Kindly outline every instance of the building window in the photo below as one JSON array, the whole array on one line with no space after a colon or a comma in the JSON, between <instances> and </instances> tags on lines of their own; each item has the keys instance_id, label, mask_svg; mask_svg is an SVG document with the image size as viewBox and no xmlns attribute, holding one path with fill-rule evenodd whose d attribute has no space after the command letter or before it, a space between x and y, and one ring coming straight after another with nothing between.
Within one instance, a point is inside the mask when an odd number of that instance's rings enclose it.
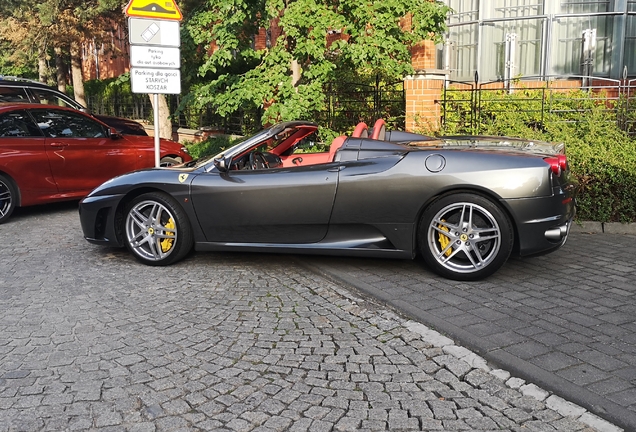
<instances>
[{"instance_id":1,"label":"building window","mask_svg":"<svg viewBox=\"0 0 636 432\"><path fill-rule=\"evenodd\" d=\"M629 74L633 76L636 75L636 14L634 15L628 15L627 18L626 28L625 51L625 65ZM636 13L636 1L631 6Z\"/></svg>"},{"instance_id":2,"label":"building window","mask_svg":"<svg viewBox=\"0 0 636 432\"><path fill-rule=\"evenodd\" d=\"M453 14L449 18L451 24L467 23L479 20L479 6L480 0L448 0L447 5L453 10Z\"/></svg>"},{"instance_id":3,"label":"building window","mask_svg":"<svg viewBox=\"0 0 636 432\"><path fill-rule=\"evenodd\" d=\"M499 80L521 76L538 76L541 71L543 22L542 18L526 20L504 21L490 22L483 25L482 34L483 38L482 57L486 57L490 60L482 63L480 73L483 81Z\"/></svg>"},{"instance_id":4,"label":"building window","mask_svg":"<svg viewBox=\"0 0 636 432\"><path fill-rule=\"evenodd\" d=\"M613 17L609 16L593 16L583 17L563 17L555 18L552 28L553 30L551 62L552 66L550 74L563 75L580 75L582 71L582 54L584 31L596 29L596 47L593 54L594 60L592 66L593 75L602 76L608 76L610 71L612 47Z\"/></svg>"},{"instance_id":5,"label":"building window","mask_svg":"<svg viewBox=\"0 0 636 432\"><path fill-rule=\"evenodd\" d=\"M592 13L609 12L613 11L613 0L560 0L560 13L571 14Z\"/></svg>"},{"instance_id":6,"label":"building window","mask_svg":"<svg viewBox=\"0 0 636 432\"><path fill-rule=\"evenodd\" d=\"M449 16L447 40L441 49L438 65L451 71L451 79L472 80L477 72L481 82L519 77L540 77L547 79L554 75L581 75L585 70L598 77L620 78L626 65L629 76L636 76L636 0L503 0L445 0L454 12ZM585 34L595 34L593 49L583 52Z\"/></svg>"},{"instance_id":7,"label":"building window","mask_svg":"<svg viewBox=\"0 0 636 432\"><path fill-rule=\"evenodd\" d=\"M493 18L498 18L505 19L510 18L529 17L541 15L544 13L543 6L543 0L494 0L494 14Z\"/></svg>"}]
</instances>

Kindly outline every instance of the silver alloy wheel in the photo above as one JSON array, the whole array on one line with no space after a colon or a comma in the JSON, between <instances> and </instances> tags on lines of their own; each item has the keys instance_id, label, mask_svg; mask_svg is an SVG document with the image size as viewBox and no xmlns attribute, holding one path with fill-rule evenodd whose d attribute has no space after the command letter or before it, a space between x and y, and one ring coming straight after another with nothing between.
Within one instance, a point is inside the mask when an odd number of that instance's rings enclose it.
<instances>
[{"instance_id":1,"label":"silver alloy wheel","mask_svg":"<svg viewBox=\"0 0 636 432\"><path fill-rule=\"evenodd\" d=\"M433 256L440 265L454 272L461 273L471 273L479 271L485 268L495 260L501 246L501 231L498 223L494 216L483 207L469 202L457 202L442 208L433 218L429 226L427 235L428 245Z\"/></svg>"},{"instance_id":2,"label":"silver alloy wheel","mask_svg":"<svg viewBox=\"0 0 636 432\"><path fill-rule=\"evenodd\" d=\"M132 251L140 257L149 261L159 261L165 258L174 251L178 237L175 217L167 207L157 201L151 200L144 200L133 206L127 214L125 228L127 241Z\"/></svg>"},{"instance_id":3,"label":"silver alloy wheel","mask_svg":"<svg viewBox=\"0 0 636 432\"><path fill-rule=\"evenodd\" d=\"M3 219L12 209L13 198L11 189L9 185L4 181L0 177L0 219Z\"/></svg>"}]
</instances>

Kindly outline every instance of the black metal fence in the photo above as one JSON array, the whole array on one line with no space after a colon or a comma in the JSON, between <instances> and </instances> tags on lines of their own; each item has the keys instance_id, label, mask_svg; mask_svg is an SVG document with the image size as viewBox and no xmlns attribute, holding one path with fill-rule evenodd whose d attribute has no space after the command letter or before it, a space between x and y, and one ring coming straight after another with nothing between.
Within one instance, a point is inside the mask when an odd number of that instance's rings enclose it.
<instances>
[{"instance_id":1,"label":"black metal fence","mask_svg":"<svg viewBox=\"0 0 636 432\"><path fill-rule=\"evenodd\" d=\"M589 101L597 108L601 107L608 114L605 118L616 122L617 126L632 135L636 135L636 80L619 80L573 76L559 76L551 77L546 81L540 78L526 77L522 80L479 83L477 77L473 82L447 81L441 99L442 111L441 122L445 127L472 134L480 134L484 118L495 117L500 113L512 111L526 113L537 119L539 126L551 121L570 122L588 121ZM587 78L587 85L581 88L582 78ZM577 88L583 91L573 93ZM554 117L547 114L559 114ZM501 97L502 93L506 94L505 98Z\"/></svg>"},{"instance_id":2,"label":"black metal fence","mask_svg":"<svg viewBox=\"0 0 636 432\"><path fill-rule=\"evenodd\" d=\"M405 120L405 104L404 85L402 81L388 84L382 82L377 78L375 84L347 83L330 83L326 89L328 108L312 114L316 122L337 131L345 131L355 126L358 122L363 121L371 126L376 119L382 117L393 128L403 129ZM230 117L222 117L212 108L197 110L185 108L173 122L175 126L195 129L206 128L220 130L225 133L244 135L258 130L261 126L262 109L258 108L241 110ZM124 91L113 90L106 95L94 95L86 97L88 106L95 113L152 122L153 111L150 99L147 94L134 94ZM181 95L166 95L171 112L175 113L181 101Z\"/></svg>"},{"instance_id":3,"label":"black metal fence","mask_svg":"<svg viewBox=\"0 0 636 432\"><path fill-rule=\"evenodd\" d=\"M405 125L406 107L404 88L404 82L383 83L377 76L374 84L352 83L330 83L326 91L328 107L326 111L317 113L319 122L336 131L344 131L353 127L360 122L364 122L371 127L377 118L383 118L390 128L403 130Z\"/></svg>"}]
</instances>

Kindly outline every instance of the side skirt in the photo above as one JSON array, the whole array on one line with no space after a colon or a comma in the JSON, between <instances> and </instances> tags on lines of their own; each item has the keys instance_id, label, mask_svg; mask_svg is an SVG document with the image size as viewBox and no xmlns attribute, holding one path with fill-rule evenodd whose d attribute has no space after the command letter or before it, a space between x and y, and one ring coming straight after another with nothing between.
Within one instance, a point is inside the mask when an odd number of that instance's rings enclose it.
<instances>
[{"instance_id":1,"label":"side skirt","mask_svg":"<svg viewBox=\"0 0 636 432\"><path fill-rule=\"evenodd\" d=\"M391 258L398 259L413 259L414 255L412 251L407 251L401 250L358 247L354 246L350 247L337 246L329 243L301 244L282 244L260 243L231 243L209 242L197 242L195 245L195 251L209 251L262 252L318 255L346 256L359 257Z\"/></svg>"}]
</instances>

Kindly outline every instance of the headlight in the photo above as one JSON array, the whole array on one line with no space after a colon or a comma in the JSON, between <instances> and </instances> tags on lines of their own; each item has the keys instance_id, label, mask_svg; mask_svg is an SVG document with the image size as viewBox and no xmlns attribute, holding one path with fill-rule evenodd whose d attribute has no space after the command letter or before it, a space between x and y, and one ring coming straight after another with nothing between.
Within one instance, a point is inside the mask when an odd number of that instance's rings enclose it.
<instances>
[{"instance_id":1,"label":"headlight","mask_svg":"<svg viewBox=\"0 0 636 432\"><path fill-rule=\"evenodd\" d=\"M189 154L189 152L187 148L185 147L181 147L181 151L186 154Z\"/></svg>"}]
</instances>

